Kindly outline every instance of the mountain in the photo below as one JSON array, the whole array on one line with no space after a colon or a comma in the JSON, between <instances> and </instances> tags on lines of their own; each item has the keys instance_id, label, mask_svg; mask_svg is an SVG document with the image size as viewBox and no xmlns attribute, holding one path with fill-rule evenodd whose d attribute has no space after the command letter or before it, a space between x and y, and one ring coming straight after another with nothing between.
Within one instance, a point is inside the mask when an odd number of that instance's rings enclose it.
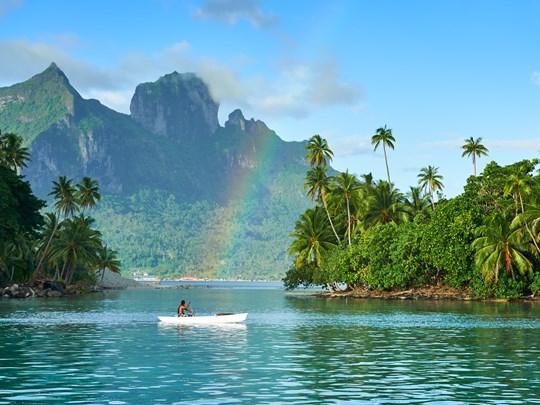
<instances>
[{"instance_id":1,"label":"mountain","mask_svg":"<svg viewBox=\"0 0 540 405\"><path fill-rule=\"evenodd\" d=\"M104 198L100 208L93 213L105 238L113 249L118 250L125 267L151 269L166 276L189 275L211 277L280 278L289 263L286 253L295 221L309 203L302 190L306 169L304 142L285 142L262 121L245 118L240 110L232 111L222 127L218 120L219 104L213 100L206 84L194 74L172 72L154 82L138 84L130 105L131 115L119 113L94 100L83 99L56 64L52 63L46 70L24 82L0 89L0 131L16 133L23 137L31 152L31 162L23 172L36 194L43 198L50 192L51 182L62 175L79 180L86 175L98 180Z\"/></svg>"}]
</instances>

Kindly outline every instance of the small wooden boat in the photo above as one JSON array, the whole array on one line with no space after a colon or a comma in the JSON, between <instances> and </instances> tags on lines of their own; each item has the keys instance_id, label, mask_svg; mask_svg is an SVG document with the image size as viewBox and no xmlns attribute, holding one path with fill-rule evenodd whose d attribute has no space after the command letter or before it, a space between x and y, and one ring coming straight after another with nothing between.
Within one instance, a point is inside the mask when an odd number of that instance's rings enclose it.
<instances>
[{"instance_id":1,"label":"small wooden boat","mask_svg":"<svg viewBox=\"0 0 540 405\"><path fill-rule=\"evenodd\" d=\"M225 314L219 314L208 316L184 316L180 317L174 316L158 316L159 320L164 323L177 324L212 324L231 323L235 323L242 322L246 320L248 314L246 313L232 314L229 313Z\"/></svg>"}]
</instances>

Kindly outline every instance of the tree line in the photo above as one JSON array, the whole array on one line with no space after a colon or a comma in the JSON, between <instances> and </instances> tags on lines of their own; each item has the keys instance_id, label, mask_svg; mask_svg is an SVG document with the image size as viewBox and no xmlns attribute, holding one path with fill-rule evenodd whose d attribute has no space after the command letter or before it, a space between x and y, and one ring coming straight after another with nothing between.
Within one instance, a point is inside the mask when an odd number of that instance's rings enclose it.
<instances>
[{"instance_id":1,"label":"tree line","mask_svg":"<svg viewBox=\"0 0 540 405\"><path fill-rule=\"evenodd\" d=\"M33 194L30 186L19 173L21 168L26 167L30 155L21 137L12 133L4 133L0 132L0 285L44 279L62 281L66 284L77 282L95 282L97 271L103 277L106 269L117 272L121 269L117 251L108 248L103 242L101 233L94 228L95 219L85 214L101 200L98 182L86 176L78 183L63 176L53 182L52 191L48 194L53 198L54 211L41 214L46 204Z\"/></svg>"},{"instance_id":2,"label":"tree line","mask_svg":"<svg viewBox=\"0 0 540 405\"><path fill-rule=\"evenodd\" d=\"M534 172L538 159L524 160L502 168L495 162L490 162L479 176L476 172L476 158L490 154L480 138L466 138L462 147L462 157L472 157L473 175L469 177L463 193L449 200L441 194L444 179L437 167L429 165L420 170L417 184L403 194L391 181L386 149L395 149L395 139L391 130L385 126L376 130L371 140L375 151L382 145L388 180L374 180L371 173L357 176L347 171L328 176L328 168L334 155L326 140L315 134L306 145L306 158L310 165L304 187L313 203L296 222L288 252L295 260L283 280L287 289L292 289L304 285L321 285L330 290L349 289L403 290L418 287L432 286L457 288L475 297L520 297L540 292L540 178Z\"/></svg>"}]
</instances>

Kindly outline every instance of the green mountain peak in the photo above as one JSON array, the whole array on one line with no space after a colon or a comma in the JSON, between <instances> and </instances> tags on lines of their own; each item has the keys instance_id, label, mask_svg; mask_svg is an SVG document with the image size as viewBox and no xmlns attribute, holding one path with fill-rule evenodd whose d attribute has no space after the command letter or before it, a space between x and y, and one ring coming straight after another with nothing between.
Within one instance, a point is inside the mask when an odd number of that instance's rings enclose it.
<instances>
[{"instance_id":1,"label":"green mountain peak","mask_svg":"<svg viewBox=\"0 0 540 405\"><path fill-rule=\"evenodd\" d=\"M47 69L24 82L0 89L0 123L2 123L2 131L16 133L23 137L26 144L30 145L37 136L52 124L59 121L67 116L74 114L76 101L81 99L79 93L72 87L64 73L59 68L53 61Z\"/></svg>"},{"instance_id":2,"label":"green mountain peak","mask_svg":"<svg viewBox=\"0 0 540 405\"><path fill-rule=\"evenodd\" d=\"M195 74L172 72L153 82L138 84L131 102L131 115L119 113L94 100L83 99L56 64L52 63L47 69L24 82L0 89L0 131L16 133L24 138L30 149L31 161L23 172L38 197L45 198L51 189L51 182L63 175L78 181L85 175L97 180L104 199L103 210L93 213L105 237L121 254L122 262L131 267L155 267L173 274L186 274L228 278L241 276L252 278L278 277L274 273L288 266L290 260L286 254L290 229L294 229L294 221L310 202L301 190L307 167L304 157L304 143L283 141L263 121L245 118L241 110L233 110L224 126L219 125L218 114L219 105L212 97L206 83ZM234 238L228 231L236 228L240 230Z\"/></svg>"}]
</instances>

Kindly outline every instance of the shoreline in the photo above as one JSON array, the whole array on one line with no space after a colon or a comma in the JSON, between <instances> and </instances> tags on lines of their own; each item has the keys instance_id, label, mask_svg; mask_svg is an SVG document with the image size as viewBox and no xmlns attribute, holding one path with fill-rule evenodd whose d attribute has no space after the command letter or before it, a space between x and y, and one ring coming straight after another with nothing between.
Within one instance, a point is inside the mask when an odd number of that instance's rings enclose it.
<instances>
[{"instance_id":1,"label":"shoreline","mask_svg":"<svg viewBox=\"0 0 540 405\"><path fill-rule=\"evenodd\" d=\"M460 290L448 287L435 287L431 286L429 287L413 288L408 290L398 291L387 291L363 289L355 289L348 291L338 291L334 292L322 291L293 291L292 294L317 296L323 298L345 298L368 299L397 300L456 301L474 301L497 302L540 302L540 296L527 296L515 298L484 298L475 296L471 291L465 290Z\"/></svg>"}]
</instances>

